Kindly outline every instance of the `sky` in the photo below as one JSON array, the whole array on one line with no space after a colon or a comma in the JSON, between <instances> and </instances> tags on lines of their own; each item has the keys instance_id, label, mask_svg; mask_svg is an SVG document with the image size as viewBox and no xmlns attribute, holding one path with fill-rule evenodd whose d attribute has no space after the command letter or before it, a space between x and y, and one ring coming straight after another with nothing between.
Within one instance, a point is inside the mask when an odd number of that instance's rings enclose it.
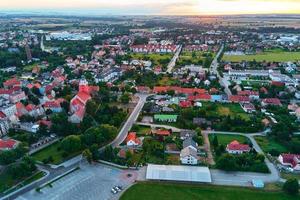
<instances>
[{"instance_id":1,"label":"sky","mask_svg":"<svg viewBox=\"0 0 300 200\"><path fill-rule=\"evenodd\" d=\"M35 11L43 10L80 12L81 13L92 11L89 13L108 14L142 14L165 15L213 15L236 14L300 14L300 0L0 0L0 10L17 10L24 11L28 10Z\"/></svg>"}]
</instances>

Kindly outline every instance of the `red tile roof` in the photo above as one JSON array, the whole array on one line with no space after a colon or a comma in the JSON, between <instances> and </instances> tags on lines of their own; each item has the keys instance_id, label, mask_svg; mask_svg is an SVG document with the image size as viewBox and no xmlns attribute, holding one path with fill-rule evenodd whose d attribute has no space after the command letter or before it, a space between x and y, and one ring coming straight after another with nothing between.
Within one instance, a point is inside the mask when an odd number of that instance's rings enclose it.
<instances>
[{"instance_id":1,"label":"red tile roof","mask_svg":"<svg viewBox=\"0 0 300 200\"><path fill-rule=\"evenodd\" d=\"M188 97L188 98L190 101L203 100L211 100L211 95L207 94L196 94L198 95L193 95Z\"/></svg>"},{"instance_id":2,"label":"red tile roof","mask_svg":"<svg viewBox=\"0 0 300 200\"><path fill-rule=\"evenodd\" d=\"M297 160L300 160L300 155L296 154L281 154L281 155L283 159L283 163L288 163L292 165L294 167L298 164Z\"/></svg>"},{"instance_id":3,"label":"red tile roof","mask_svg":"<svg viewBox=\"0 0 300 200\"><path fill-rule=\"evenodd\" d=\"M179 106L183 108L187 108L192 106L192 102L190 101L181 101L179 104Z\"/></svg>"},{"instance_id":4,"label":"red tile roof","mask_svg":"<svg viewBox=\"0 0 300 200\"><path fill-rule=\"evenodd\" d=\"M21 82L15 78L11 78L13 79L10 79L6 81L3 83L4 87L11 87L17 85L17 86L22 84L21 83Z\"/></svg>"},{"instance_id":5,"label":"red tile roof","mask_svg":"<svg viewBox=\"0 0 300 200\"><path fill-rule=\"evenodd\" d=\"M154 133L157 135L163 136L167 136L171 135L170 131L168 130L156 130Z\"/></svg>"},{"instance_id":6,"label":"red tile roof","mask_svg":"<svg viewBox=\"0 0 300 200\"><path fill-rule=\"evenodd\" d=\"M201 94L205 94L208 92L204 89L194 88L184 88L173 86L157 86L155 87L154 87L153 91L154 93L158 93L170 91L175 91L176 93L180 93L190 95L192 95L196 93Z\"/></svg>"},{"instance_id":7,"label":"red tile roof","mask_svg":"<svg viewBox=\"0 0 300 200\"><path fill-rule=\"evenodd\" d=\"M246 91L240 91L239 90L238 95L243 96L257 96L260 94L256 91L244 90Z\"/></svg>"},{"instance_id":8,"label":"red tile roof","mask_svg":"<svg viewBox=\"0 0 300 200\"><path fill-rule=\"evenodd\" d=\"M3 118L1 119L6 118L6 116L1 110L0 112L0 119Z\"/></svg>"},{"instance_id":9,"label":"red tile roof","mask_svg":"<svg viewBox=\"0 0 300 200\"><path fill-rule=\"evenodd\" d=\"M61 106L59 102L55 101L48 101L44 103L44 107L49 108L60 108Z\"/></svg>"},{"instance_id":10,"label":"red tile roof","mask_svg":"<svg viewBox=\"0 0 300 200\"><path fill-rule=\"evenodd\" d=\"M250 151L250 146L246 144L241 144L237 141L235 140L233 141L229 144L227 145L227 149L231 151Z\"/></svg>"},{"instance_id":11,"label":"red tile roof","mask_svg":"<svg viewBox=\"0 0 300 200\"><path fill-rule=\"evenodd\" d=\"M83 102L82 103L86 104L88 100L92 99L90 98L92 97L88 94L84 92L79 92L76 97L77 98L81 99L79 100Z\"/></svg>"},{"instance_id":12,"label":"red tile roof","mask_svg":"<svg viewBox=\"0 0 300 200\"><path fill-rule=\"evenodd\" d=\"M128 133L126 140L126 142L133 141L137 144L140 144L141 142L136 136L136 132L132 132Z\"/></svg>"},{"instance_id":13,"label":"red tile roof","mask_svg":"<svg viewBox=\"0 0 300 200\"><path fill-rule=\"evenodd\" d=\"M234 95L230 95L232 96L229 96L229 101L237 103L245 103L250 102L250 98L247 96Z\"/></svg>"},{"instance_id":14,"label":"red tile roof","mask_svg":"<svg viewBox=\"0 0 300 200\"><path fill-rule=\"evenodd\" d=\"M265 98L267 99L263 99L263 103L270 105L281 105L281 103L279 99L277 98Z\"/></svg>"},{"instance_id":15,"label":"red tile roof","mask_svg":"<svg viewBox=\"0 0 300 200\"><path fill-rule=\"evenodd\" d=\"M7 149L13 149L18 142L16 140L10 139L5 140L1 139L0 140L0 150Z\"/></svg>"}]
</instances>

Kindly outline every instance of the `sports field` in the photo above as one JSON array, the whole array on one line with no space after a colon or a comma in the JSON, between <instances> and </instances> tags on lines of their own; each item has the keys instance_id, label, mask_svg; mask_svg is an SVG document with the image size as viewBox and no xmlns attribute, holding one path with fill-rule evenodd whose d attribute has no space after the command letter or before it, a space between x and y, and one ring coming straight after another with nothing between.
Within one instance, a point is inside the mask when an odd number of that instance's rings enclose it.
<instances>
[{"instance_id":1,"label":"sports field","mask_svg":"<svg viewBox=\"0 0 300 200\"><path fill-rule=\"evenodd\" d=\"M247 61L251 61L255 60L258 62L266 61L269 62L282 62L295 61L300 60L300 52L293 52L275 51L268 51L270 52L265 52L260 54L250 55L224 55L223 60L225 61L236 62Z\"/></svg>"},{"instance_id":2,"label":"sports field","mask_svg":"<svg viewBox=\"0 0 300 200\"><path fill-rule=\"evenodd\" d=\"M183 184L161 183L155 183L152 182L148 183L139 183L134 185L130 188L121 196L120 200L141 200L139 199L148 200L207 200L270 200L295 200L300 198L299 196L290 196L285 194L281 192L270 192L262 190L234 187L211 186L207 185L195 185Z\"/></svg>"}]
</instances>

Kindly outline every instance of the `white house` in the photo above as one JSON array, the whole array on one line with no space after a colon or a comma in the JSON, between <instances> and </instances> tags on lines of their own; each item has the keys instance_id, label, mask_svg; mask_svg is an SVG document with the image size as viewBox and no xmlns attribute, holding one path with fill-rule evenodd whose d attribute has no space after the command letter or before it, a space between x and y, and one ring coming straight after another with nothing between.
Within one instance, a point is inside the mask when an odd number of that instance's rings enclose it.
<instances>
[{"instance_id":1,"label":"white house","mask_svg":"<svg viewBox=\"0 0 300 200\"><path fill-rule=\"evenodd\" d=\"M197 165L198 163L198 161L197 150L196 150L193 148L188 146L188 147L185 148L181 150L180 156L180 160L182 164L193 165Z\"/></svg>"}]
</instances>

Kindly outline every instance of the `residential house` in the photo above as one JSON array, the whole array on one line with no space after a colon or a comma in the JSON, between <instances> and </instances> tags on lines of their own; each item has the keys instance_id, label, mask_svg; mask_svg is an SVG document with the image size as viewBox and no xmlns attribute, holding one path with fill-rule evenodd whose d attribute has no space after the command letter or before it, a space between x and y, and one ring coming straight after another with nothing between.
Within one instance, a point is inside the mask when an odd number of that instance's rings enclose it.
<instances>
[{"instance_id":1,"label":"residential house","mask_svg":"<svg viewBox=\"0 0 300 200\"><path fill-rule=\"evenodd\" d=\"M281 106L282 105L279 99L277 98L266 98L264 99L263 99L261 103L263 107L264 106L272 105L275 106Z\"/></svg>"},{"instance_id":2,"label":"residential house","mask_svg":"<svg viewBox=\"0 0 300 200\"><path fill-rule=\"evenodd\" d=\"M180 155L180 160L182 164L192 165L196 165L198 164L198 160L197 151L193 148L189 146L181 150Z\"/></svg>"},{"instance_id":3,"label":"residential house","mask_svg":"<svg viewBox=\"0 0 300 200\"><path fill-rule=\"evenodd\" d=\"M159 136L170 136L171 134L172 133L168 130L162 129L155 130L155 129L151 131L152 133L153 134Z\"/></svg>"},{"instance_id":4,"label":"residential house","mask_svg":"<svg viewBox=\"0 0 300 200\"><path fill-rule=\"evenodd\" d=\"M43 107L45 111L50 110L55 113L57 113L62 112L62 108L59 102L55 100L53 101L48 101L43 104Z\"/></svg>"},{"instance_id":5,"label":"residential house","mask_svg":"<svg viewBox=\"0 0 300 200\"><path fill-rule=\"evenodd\" d=\"M192 137L190 137L186 138L183 142L183 148L189 147L194 149L194 150L198 151L198 144L194 141Z\"/></svg>"},{"instance_id":6,"label":"residential house","mask_svg":"<svg viewBox=\"0 0 300 200\"><path fill-rule=\"evenodd\" d=\"M295 170L299 171L300 169L300 155L294 154L281 154L280 156L279 154L278 160L282 165L290 167L294 169Z\"/></svg>"},{"instance_id":7,"label":"residential house","mask_svg":"<svg viewBox=\"0 0 300 200\"><path fill-rule=\"evenodd\" d=\"M7 140L0 139L0 151L5 151L14 149L18 146L19 142L15 140L11 139L5 139Z\"/></svg>"},{"instance_id":8,"label":"residential house","mask_svg":"<svg viewBox=\"0 0 300 200\"><path fill-rule=\"evenodd\" d=\"M256 111L255 106L251 103L243 103L245 104L241 104L242 109L246 112L248 113L252 113Z\"/></svg>"},{"instance_id":9,"label":"residential house","mask_svg":"<svg viewBox=\"0 0 300 200\"><path fill-rule=\"evenodd\" d=\"M196 131L192 130L181 130L180 133L180 139L182 140L186 140L188 138L192 138L196 135Z\"/></svg>"},{"instance_id":10,"label":"residential house","mask_svg":"<svg viewBox=\"0 0 300 200\"><path fill-rule=\"evenodd\" d=\"M235 140L233 141L229 144L227 145L226 150L228 153L233 154L240 154L250 152L251 149L249 145L247 144L241 144L237 141Z\"/></svg>"},{"instance_id":11,"label":"residential house","mask_svg":"<svg viewBox=\"0 0 300 200\"><path fill-rule=\"evenodd\" d=\"M126 138L126 145L129 146L136 146L141 145L141 141L138 137L137 139L136 132L131 132L129 133L128 134Z\"/></svg>"}]
</instances>

